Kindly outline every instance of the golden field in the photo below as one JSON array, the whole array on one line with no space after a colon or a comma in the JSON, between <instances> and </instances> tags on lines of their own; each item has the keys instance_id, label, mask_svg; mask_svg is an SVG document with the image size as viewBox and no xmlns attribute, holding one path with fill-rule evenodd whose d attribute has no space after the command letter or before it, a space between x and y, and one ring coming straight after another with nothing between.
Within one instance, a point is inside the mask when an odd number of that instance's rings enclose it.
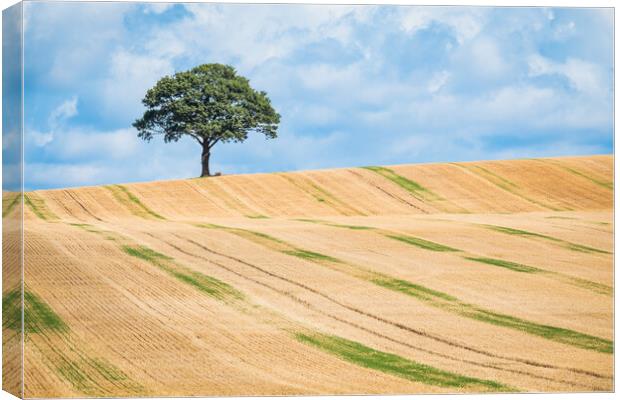
<instances>
[{"instance_id":1,"label":"golden field","mask_svg":"<svg viewBox=\"0 0 620 400\"><path fill-rule=\"evenodd\" d=\"M25 325L24 362L24 397L279 395L299 394L613 391L613 156L580 157L392 166L246 175L27 192L24 198ZM20 343L16 319L19 312L19 282L6 275L18 271L5 269L3 334L5 349ZM19 355L8 352L4 360L5 387L18 380ZM3 216L8 219L18 215L19 201L4 193ZM18 245L18 236L5 231L4 256L8 263Z\"/></svg>"}]
</instances>

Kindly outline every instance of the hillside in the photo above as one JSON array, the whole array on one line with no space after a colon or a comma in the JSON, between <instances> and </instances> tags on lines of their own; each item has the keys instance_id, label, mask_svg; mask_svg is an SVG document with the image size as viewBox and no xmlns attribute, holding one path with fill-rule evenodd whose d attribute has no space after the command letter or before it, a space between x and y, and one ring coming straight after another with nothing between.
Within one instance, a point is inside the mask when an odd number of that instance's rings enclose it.
<instances>
[{"instance_id":1,"label":"hillside","mask_svg":"<svg viewBox=\"0 0 620 400\"><path fill-rule=\"evenodd\" d=\"M577 157L461 163L406 165L219 177L29 192L25 194L25 295L26 305L25 385L26 397L245 395L534 391L611 391L613 385L613 156ZM9 305L3 324L5 343L15 338ZM16 209L9 194L4 194L3 213L9 219ZM5 303L14 306L15 290L3 292Z\"/></svg>"},{"instance_id":2,"label":"hillside","mask_svg":"<svg viewBox=\"0 0 620 400\"><path fill-rule=\"evenodd\" d=\"M200 217L255 217L352 216L453 213L512 213L516 212L608 209L613 205L610 191L612 186L613 160L609 155L588 157L438 164L402 165L386 168L379 167L339 169L289 173L236 175L205 179L195 179L61 190L38 191L31 194L34 202L40 196L50 210L61 219L94 220L115 220L133 217L154 217L150 211L168 219L180 219ZM139 202L133 201L127 191L138 198Z\"/></svg>"}]
</instances>

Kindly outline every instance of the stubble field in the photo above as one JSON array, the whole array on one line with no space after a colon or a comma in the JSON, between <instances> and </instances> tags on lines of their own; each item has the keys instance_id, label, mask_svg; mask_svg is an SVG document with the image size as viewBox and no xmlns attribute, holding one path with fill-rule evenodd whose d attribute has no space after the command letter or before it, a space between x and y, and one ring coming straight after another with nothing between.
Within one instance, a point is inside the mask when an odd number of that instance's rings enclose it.
<instances>
[{"instance_id":1,"label":"stubble field","mask_svg":"<svg viewBox=\"0 0 620 400\"><path fill-rule=\"evenodd\" d=\"M26 397L249 395L543 391L611 391L613 380L613 156L391 166L248 175L29 192L24 197L25 305L24 388ZM3 334L5 347L19 339L15 323L19 309L19 290L8 287L3 292ZM8 219L17 209L9 194L4 194L3 215ZM4 360L5 366L17 365L17 357ZM4 240L5 258L12 244Z\"/></svg>"}]
</instances>

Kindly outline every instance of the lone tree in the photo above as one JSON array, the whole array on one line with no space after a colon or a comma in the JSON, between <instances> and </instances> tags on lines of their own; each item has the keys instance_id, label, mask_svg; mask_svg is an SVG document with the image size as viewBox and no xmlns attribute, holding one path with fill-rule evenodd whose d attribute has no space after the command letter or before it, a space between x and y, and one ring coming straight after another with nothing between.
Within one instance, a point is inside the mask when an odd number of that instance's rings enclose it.
<instances>
[{"instance_id":1,"label":"lone tree","mask_svg":"<svg viewBox=\"0 0 620 400\"><path fill-rule=\"evenodd\" d=\"M147 108L143 116L132 124L138 131L138 136L148 142L156 135L163 135L164 142L178 141L184 134L193 138L202 146L202 170L201 177L210 176L209 162L212 147L219 142L244 142L250 132L258 132L264 134L267 139L276 138L280 115L274 110L266 93L251 88L248 79L238 75L233 67L220 64L204 64L187 71L164 77L157 82L155 86L148 90L142 102Z\"/></svg>"}]
</instances>

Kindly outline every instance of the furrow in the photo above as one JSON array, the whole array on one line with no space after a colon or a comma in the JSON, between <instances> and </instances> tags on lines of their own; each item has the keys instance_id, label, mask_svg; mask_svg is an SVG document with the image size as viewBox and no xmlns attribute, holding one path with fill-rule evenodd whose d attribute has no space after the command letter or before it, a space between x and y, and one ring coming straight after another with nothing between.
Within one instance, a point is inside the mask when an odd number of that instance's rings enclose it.
<instances>
[{"instance_id":1,"label":"furrow","mask_svg":"<svg viewBox=\"0 0 620 400\"><path fill-rule=\"evenodd\" d=\"M468 318L537 336L560 343L580 348L609 354L613 353L613 342L609 340L568 329L538 323L485 309L462 301L450 295L413 283L350 264L330 256L303 249L298 248L277 238L273 238L263 233L237 228L200 224L196 226L214 229L222 229L250 240L254 238L256 243L292 256L304 259L318 265L336 270L352 276L375 284L384 288L416 298L431 306Z\"/></svg>"}]
</instances>

